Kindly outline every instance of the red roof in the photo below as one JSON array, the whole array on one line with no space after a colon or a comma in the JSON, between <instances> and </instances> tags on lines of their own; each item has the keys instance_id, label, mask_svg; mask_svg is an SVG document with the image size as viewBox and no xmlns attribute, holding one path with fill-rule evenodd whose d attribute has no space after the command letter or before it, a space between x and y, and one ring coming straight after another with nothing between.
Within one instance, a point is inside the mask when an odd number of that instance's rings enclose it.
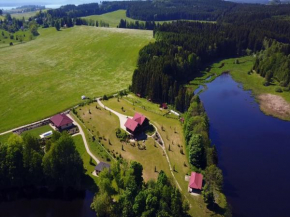
<instances>
[{"instance_id":1,"label":"red roof","mask_svg":"<svg viewBox=\"0 0 290 217\"><path fill-rule=\"evenodd\" d=\"M72 121L74 120L72 120L67 116L64 114L58 114L50 118L50 121L57 127L61 127L74 122Z\"/></svg>"},{"instance_id":2,"label":"red roof","mask_svg":"<svg viewBox=\"0 0 290 217\"><path fill-rule=\"evenodd\" d=\"M128 118L125 124L125 127L133 132L135 131L138 126L138 122L137 122L132 119Z\"/></svg>"},{"instance_id":3,"label":"red roof","mask_svg":"<svg viewBox=\"0 0 290 217\"><path fill-rule=\"evenodd\" d=\"M137 122L138 124L142 125L146 119L146 117L145 116L138 113L136 113L133 118L133 120Z\"/></svg>"},{"instance_id":4,"label":"red roof","mask_svg":"<svg viewBox=\"0 0 290 217\"><path fill-rule=\"evenodd\" d=\"M197 189L201 190L202 187L203 175L195 172L192 172L191 175L189 183L189 185L188 185L190 188Z\"/></svg>"}]
</instances>

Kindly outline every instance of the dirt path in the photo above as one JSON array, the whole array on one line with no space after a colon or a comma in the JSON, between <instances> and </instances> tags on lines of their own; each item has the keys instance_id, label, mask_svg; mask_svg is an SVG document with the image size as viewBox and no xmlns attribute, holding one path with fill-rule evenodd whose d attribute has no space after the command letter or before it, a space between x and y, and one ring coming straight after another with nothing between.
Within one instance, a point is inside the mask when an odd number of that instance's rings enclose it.
<instances>
[{"instance_id":1,"label":"dirt path","mask_svg":"<svg viewBox=\"0 0 290 217\"><path fill-rule=\"evenodd\" d=\"M182 189L176 178L174 174L174 172L171 165L170 160L169 158L166 150L164 141L161 135L158 131L157 127L151 123L154 127L158 133L162 141L163 145L164 146L161 146L165 154L166 158L168 164L172 175L177 185L180 190L181 192L182 190ZM99 98L98 97L97 101L99 104L101 106L106 109L110 111L114 114L118 116L120 121L120 127L125 130L127 129L124 126L125 123L128 117L115 111L103 105Z\"/></svg>"},{"instance_id":2,"label":"dirt path","mask_svg":"<svg viewBox=\"0 0 290 217\"><path fill-rule=\"evenodd\" d=\"M84 144L85 144L85 147L87 152L94 160L97 164L101 161L98 158L93 155L89 148L85 135L80 125L75 121L74 117L73 117L69 114L66 115L73 120L73 124L77 126L79 128L79 132L78 135L80 134L82 136Z\"/></svg>"},{"instance_id":3,"label":"dirt path","mask_svg":"<svg viewBox=\"0 0 290 217\"><path fill-rule=\"evenodd\" d=\"M260 107L262 111L263 111L267 114L284 119L290 119L290 104L286 101L280 96L271 94L261 94L257 97L260 103Z\"/></svg>"},{"instance_id":4,"label":"dirt path","mask_svg":"<svg viewBox=\"0 0 290 217\"><path fill-rule=\"evenodd\" d=\"M128 117L132 118L129 116L128 116L121 114L107 107L103 104L99 98L97 98L97 101L100 106L109 111L110 111L117 116L118 116L118 117L120 121L120 128L121 128L126 131L127 131L124 125L125 125L126 122L128 118Z\"/></svg>"}]
</instances>

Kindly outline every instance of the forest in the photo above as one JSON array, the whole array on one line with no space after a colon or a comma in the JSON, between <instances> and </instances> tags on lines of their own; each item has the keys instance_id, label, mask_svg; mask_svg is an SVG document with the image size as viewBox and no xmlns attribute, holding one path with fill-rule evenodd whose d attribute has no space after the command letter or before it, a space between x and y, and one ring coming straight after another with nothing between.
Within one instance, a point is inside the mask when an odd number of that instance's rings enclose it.
<instances>
[{"instance_id":1,"label":"forest","mask_svg":"<svg viewBox=\"0 0 290 217\"><path fill-rule=\"evenodd\" d=\"M266 78L264 84L266 86L270 85L273 80L277 80L282 88L278 87L276 88L276 92L289 91L290 75L290 45L288 44L280 43L275 40L264 40L264 50L260 51L257 56L253 69L262 76Z\"/></svg>"},{"instance_id":2,"label":"forest","mask_svg":"<svg viewBox=\"0 0 290 217\"><path fill-rule=\"evenodd\" d=\"M84 174L83 162L79 154L76 149L73 139L66 133L61 134L54 131L53 137L44 144L34 137L28 134L21 136L14 134L9 138L7 142L0 142L0 190L3 190L13 188L21 188L29 186L34 186L65 187L63 188L71 187L78 189L82 189Z\"/></svg>"},{"instance_id":3,"label":"forest","mask_svg":"<svg viewBox=\"0 0 290 217\"><path fill-rule=\"evenodd\" d=\"M130 162L123 161L122 163L118 162L112 163L110 171L105 170L100 173L99 191L95 196L94 200L91 206L96 212L97 216L103 217L108 216L120 216L124 217L133 216L139 217L152 216L169 216L167 217L182 216L187 217L188 215L189 205L180 192L176 187L174 187L170 180L163 171L160 171L158 176L157 181L152 180L145 183L142 176L143 172L143 168L142 165L134 161ZM118 201L114 199L118 197Z\"/></svg>"},{"instance_id":4,"label":"forest","mask_svg":"<svg viewBox=\"0 0 290 217\"><path fill-rule=\"evenodd\" d=\"M273 17L253 21L246 24L227 23L223 22L213 23L206 23L179 21L158 25L154 30L154 36L157 43L152 43L143 48L139 53L138 66L133 75L131 90L135 93L157 102L167 102L175 105L176 108L182 112L186 110L189 106L187 94L182 94L187 92L183 86L200 74L200 71L206 69L207 64L220 58L238 57L258 52L265 49L264 44L264 39L270 39L275 40L280 43L290 43L289 21ZM290 82L286 80L286 76L280 77L280 82L284 82L286 86ZM247 14L243 15L241 12L239 20L243 20L243 16L247 19ZM284 69L284 74L290 75L288 71Z\"/></svg>"}]
</instances>

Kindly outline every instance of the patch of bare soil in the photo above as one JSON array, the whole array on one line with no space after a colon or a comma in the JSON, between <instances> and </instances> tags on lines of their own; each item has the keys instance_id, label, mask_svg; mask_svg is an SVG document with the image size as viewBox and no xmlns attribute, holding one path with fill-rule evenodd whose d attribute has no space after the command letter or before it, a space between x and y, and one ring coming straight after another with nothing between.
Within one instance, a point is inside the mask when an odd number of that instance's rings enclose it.
<instances>
[{"instance_id":1,"label":"patch of bare soil","mask_svg":"<svg viewBox=\"0 0 290 217\"><path fill-rule=\"evenodd\" d=\"M272 115L279 118L286 119L290 120L290 104L286 101L280 96L275 95L271 94L262 94L258 96L258 98L260 102L260 106L261 110L265 112L267 114Z\"/></svg>"}]
</instances>

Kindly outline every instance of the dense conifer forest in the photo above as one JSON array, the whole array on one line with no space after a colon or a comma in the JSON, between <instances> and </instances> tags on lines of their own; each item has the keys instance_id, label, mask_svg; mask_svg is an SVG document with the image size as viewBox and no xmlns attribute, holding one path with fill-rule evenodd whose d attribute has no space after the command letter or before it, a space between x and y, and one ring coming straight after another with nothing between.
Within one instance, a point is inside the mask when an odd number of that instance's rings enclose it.
<instances>
[{"instance_id":1,"label":"dense conifer forest","mask_svg":"<svg viewBox=\"0 0 290 217\"><path fill-rule=\"evenodd\" d=\"M195 77L199 75L200 71L206 68L207 64L220 58L236 57L258 52L264 49L264 40L269 39L282 43L290 43L289 21L284 19L276 18L277 11L272 13L271 18L267 16L263 19L254 20L247 23L227 23L223 20L216 23L207 23L179 21L168 24L158 25L154 30L154 36L158 42L150 44L141 50L139 56L138 67L133 74L132 91L144 97L147 97L154 101L173 103L178 110L183 111L189 106L187 94L183 86ZM290 82L286 78L285 74L289 74L288 70L283 70L283 79L280 75L279 81L284 82L286 86ZM248 18L248 13L237 13L237 20L243 20ZM281 14L284 14L284 8L273 6L277 9L281 9ZM224 18L226 21L229 17L225 14Z\"/></svg>"}]
</instances>

